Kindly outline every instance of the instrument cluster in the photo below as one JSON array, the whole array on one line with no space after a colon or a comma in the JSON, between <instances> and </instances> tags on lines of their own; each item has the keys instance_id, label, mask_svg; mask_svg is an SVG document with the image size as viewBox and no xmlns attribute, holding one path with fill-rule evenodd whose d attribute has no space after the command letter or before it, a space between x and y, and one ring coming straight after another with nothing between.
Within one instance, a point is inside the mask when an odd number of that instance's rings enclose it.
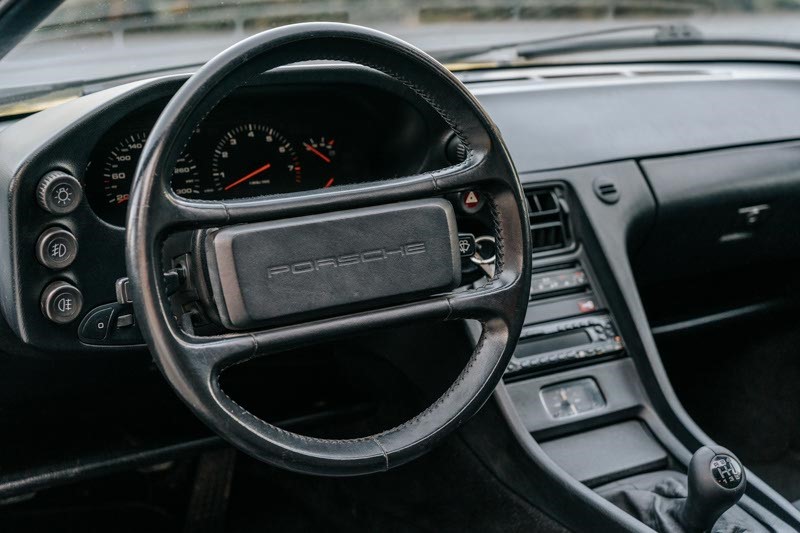
<instances>
[{"instance_id":1,"label":"instrument cluster","mask_svg":"<svg viewBox=\"0 0 800 533\"><path fill-rule=\"evenodd\" d=\"M180 196L214 201L302 191L394 177L419 172L431 160L428 156L430 128L415 109L400 100L384 102L391 95L359 89L359 95L340 87L333 89L307 89L276 92L264 88L236 93L221 104L197 127L175 166L172 182L173 191ZM132 114L106 133L94 149L84 177L84 188L91 206L99 217L113 225L124 226L132 180L149 132L166 102L162 101ZM436 166L444 166L448 162L443 159Z\"/></svg>"}]
</instances>

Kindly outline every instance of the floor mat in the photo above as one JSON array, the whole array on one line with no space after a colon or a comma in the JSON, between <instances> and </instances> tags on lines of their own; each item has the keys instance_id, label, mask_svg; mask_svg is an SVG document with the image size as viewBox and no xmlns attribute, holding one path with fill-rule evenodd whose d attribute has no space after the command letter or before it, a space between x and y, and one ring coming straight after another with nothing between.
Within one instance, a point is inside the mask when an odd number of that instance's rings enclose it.
<instances>
[{"instance_id":1,"label":"floor mat","mask_svg":"<svg viewBox=\"0 0 800 533\"><path fill-rule=\"evenodd\" d=\"M674 388L681 402L698 425L720 444L729 448L741 458L749 468L791 501L800 499L800 395L797 390L800 379L800 331L792 317L774 316L745 324L741 323L666 340L659 340L659 349Z\"/></svg>"},{"instance_id":2,"label":"floor mat","mask_svg":"<svg viewBox=\"0 0 800 533\"><path fill-rule=\"evenodd\" d=\"M322 478L295 474L260 465L244 457L238 464L230 510L230 532L251 533L263 531L264 520L268 518L275 531L289 532L304 531L407 533L437 533L475 531L490 533L524 532L565 533L564 529L538 509L521 500L496 479L457 436L451 436L442 444L423 457L385 473L347 478Z\"/></svg>"},{"instance_id":3,"label":"floor mat","mask_svg":"<svg viewBox=\"0 0 800 533\"><path fill-rule=\"evenodd\" d=\"M112 531L116 533L139 533L144 532L153 533L175 531L179 524L159 508L133 503L122 503L114 505L98 506L93 505L56 507L41 509L31 512L11 513L0 520L2 530L12 532L41 533L72 533L76 532L87 533L106 533Z\"/></svg>"}]
</instances>

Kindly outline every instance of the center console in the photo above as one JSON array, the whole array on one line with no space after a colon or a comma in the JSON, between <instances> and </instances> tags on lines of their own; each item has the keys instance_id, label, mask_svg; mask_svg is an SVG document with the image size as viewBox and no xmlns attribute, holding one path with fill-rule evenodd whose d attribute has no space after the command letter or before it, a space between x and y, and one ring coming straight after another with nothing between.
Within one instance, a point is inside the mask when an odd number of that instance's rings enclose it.
<instances>
[{"instance_id":1,"label":"center console","mask_svg":"<svg viewBox=\"0 0 800 533\"><path fill-rule=\"evenodd\" d=\"M526 191L531 213L531 226L534 250L534 271L531 281L530 298L525 322L516 351L506 370L506 381L513 381L544 373L601 361L624 355L624 347L613 320L600 293L596 290L572 227L566 189L560 185L553 185ZM552 234L556 229L559 239L548 239L548 230Z\"/></svg>"},{"instance_id":2,"label":"center console","mask_svg":"<svg viewBox=\"0 0 800 533\"><path fill-rule=\"evenodd\" d=\"M690 443L679 424L666 422L660 413L665 404L653 405L653 385L665 386L649 375L651 363L640 330L609 266L609 250L598 245L601 238L625 246L617 234L595 235L596 227L614 228L613 220L593 225L584 206L588 197L608 213L625 213L627 224L646 203L628 191L629 206L615 206L612 212L592 186L593 173L558 182L567 173L549 172L527 182L534 250L530 297L525 322L516 350L505 371L504 385L498 392L498 402L518 440L537 463L539 477L546 471L559 485L570 484L606 518L611 514L629 530L689 531L701 526L718 532L725 523L755 531L781 531L788 515L763 506L746 495L743 481L735 498L717 499L714 465L721 464L718 456L692 460L705 466L694 473L688 465L698 447ZM673 526L647 519L639 506L629 503L638 498L651 503L663 497L670 501ZM760 497L765 490L762 482L748 473L747 486L754 485L752 493ZM623 174L635 171L627 165ZM762 499L769 505L772 494ZM570 171L580 175L585 169ZM709 490L697 492L699 485Z\"/></svg>"}]
</instances>

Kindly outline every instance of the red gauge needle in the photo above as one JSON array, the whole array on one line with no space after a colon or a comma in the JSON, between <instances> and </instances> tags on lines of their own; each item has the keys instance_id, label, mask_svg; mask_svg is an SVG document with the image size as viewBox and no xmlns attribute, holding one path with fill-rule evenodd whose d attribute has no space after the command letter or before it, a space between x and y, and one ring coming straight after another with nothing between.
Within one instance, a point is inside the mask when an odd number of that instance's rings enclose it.
<instances>
[{"instance_id":1,"label":"red gauge needle","mask_svg":"<svg viewBox=\"0 0 800 533\"><path fill-rule=\"evenodd\" d=\"M333 185L334 181L334 178L330 178L325 184L323 188L328 188Z\"/></svg>"},{"instance_id":2,"label":"red gauge needle","mask_svg":"<svg viewBox=\"0 0 800 533\"><path fill-rule=\"evenodd\" d=\"M226 191L231 189L235 187L240 184L245 182L257 175L265 171L271 167L271 163L268 163L263 166L253 171L239 179L228 185L223 189Z\"/></svg>"},{"instance_id":3,"label":"red gauge needle","mask_svg":"<svg viewBox=\"0 0 800 533\"><path fill-rule=\"evenodd\" d=\"M126 202L129 200L129 196L125 196L125 197L119 199L117 202L118 205Z\"/></svg>"},{"instance_id":4,"label":"red gauge needle","mask_svg":"<svg viewBox=\"0 0 800 533\"><path fill-rule=\"evenodd\" d=\"M320 158L325 162L327 163L331 163L331 159L327 156L307 143L303 143L307 150L318 156Z\"/></svg>"}]
</instances>

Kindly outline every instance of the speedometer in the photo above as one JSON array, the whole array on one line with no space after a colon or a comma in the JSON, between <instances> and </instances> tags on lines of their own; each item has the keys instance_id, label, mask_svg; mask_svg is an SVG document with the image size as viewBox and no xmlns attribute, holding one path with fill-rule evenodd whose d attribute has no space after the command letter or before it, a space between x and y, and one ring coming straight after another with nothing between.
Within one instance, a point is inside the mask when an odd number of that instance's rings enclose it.
<instances>
[{"instance_id":1,"label":"speedometer","mask_svg":"<svg viewBox=\"0 0 800 533\"><path fill-rule=\"evenodd\" d=\"M132 180L139 157L146 142L147 134L139 131L123 139L112 149L103 162L103 190L105 194L106 200L109 205L122 205L128 201Z\"/></svg>"},{"instance_id":2,"label":"speedometer","mask_svg":"<svg viewBox=\"0 0 800 533\"><path fill-rule=\"evenodd\" d=\"M88 173L92 183L87 186L87 196L98 216L115 225L124 225L127 206L133 179L140 156L146 142L148 133L143 130L126 136L110 147L102 161L98 175L93 172ZM179 183L184 196L193 196L199 193L199 176L196 164L190 154L184 153L176 163L174 180ZM99 179L102 183L101 188L93 181Z\"/></svg>"},{"instance_id":3,"label":"speedometer","mask_svg":"<svg viewBox=\"0 0 800 533\"><path fill-rule=\"evenodd\" d=\"M298 157L292 145L284 136L274 129L263 124L247 123L235 127L224 134L215 147L212 158L212 178L215 184L217 198L239 198L295 191L300 189L302 184L301 168Z\"/></svg>"}]
</instances>

